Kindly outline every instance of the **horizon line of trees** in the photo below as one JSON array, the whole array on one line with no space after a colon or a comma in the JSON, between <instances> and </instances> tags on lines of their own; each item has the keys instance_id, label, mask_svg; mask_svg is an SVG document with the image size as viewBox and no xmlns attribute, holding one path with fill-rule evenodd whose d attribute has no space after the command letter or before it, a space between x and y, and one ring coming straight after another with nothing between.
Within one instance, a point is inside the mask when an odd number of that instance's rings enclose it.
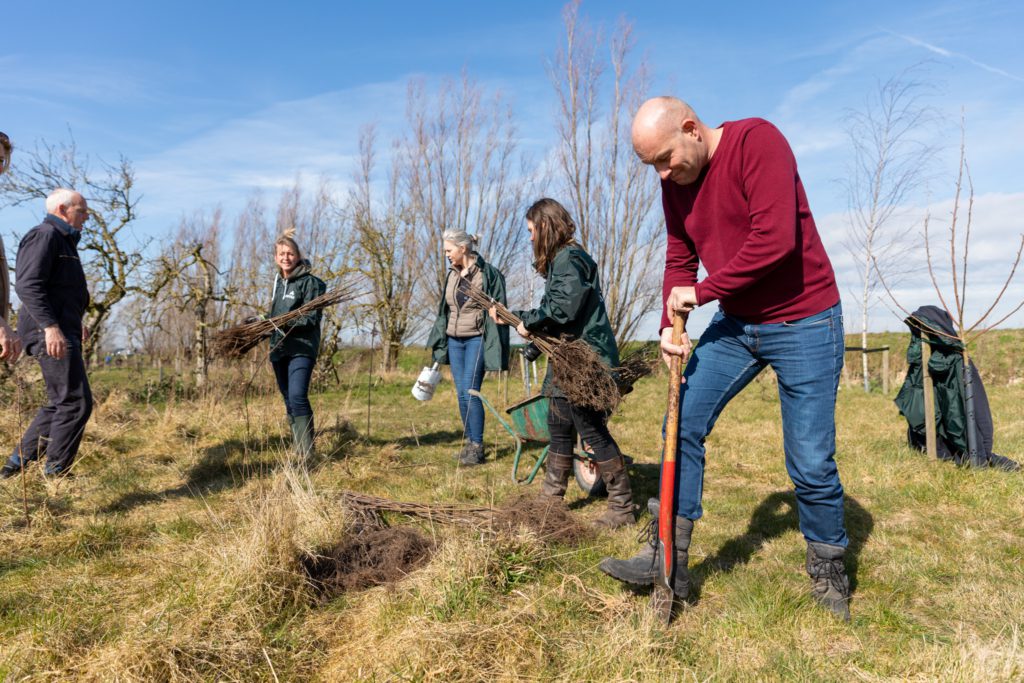
<instances>
[{"instance_id":1,"label":"horizon line of trees","mask_svg":"<svg viewBox=\"0 0 1024 683\"><path fill-rule=\"evenodd\" d=\"M16 153L12 169L0 182L4 205L39 204L53 188L63 186L81 190L90 204L90 218L79 246L92 295L85 322L92 332L84 347L86 357L98 362L114 337L154 358L188 360L198 386L204 384L209 361L208 334L268 308L274 275L273 242L286 229L294 229L300 246L328 287L356 280L364 295L350 304L324 311L321 357L330 360L352 330L372 330L382 347L383 370L394 368L401 348L422 333L433 319L447 267L441 237L450 228L481 236L480 252L506 274L510 304L529 306L539 288L532 268L523 214L530 203L543 195L559 197L577 220L580 241L597 261L612 324L620 340L634 337L641 319L657 305L661 274L647 266L663 248L664 234L654 208L658 180L637 161L629 142L629 118L649 84L646 63L631 64L631 26L623 20L608 39L582 16L576 0L562 12L566 31L547 68L560 105L555 115L556 146L545 164L537 165L520 143L510 102L499 92L489 92L465 72L431 89L421 78L407 84L405 132L385 141L372 123L359 131L357 159L344 192L333 178L323 177L312 187L298 180L271 205L257 192L233 218L218 208L185 213L165 244L134 234L140 201L131 160L93 165L74 142L39 142L34 149ZM336 372L329 360L317 369L321 377Z\"/></svg>"}]
</instances>

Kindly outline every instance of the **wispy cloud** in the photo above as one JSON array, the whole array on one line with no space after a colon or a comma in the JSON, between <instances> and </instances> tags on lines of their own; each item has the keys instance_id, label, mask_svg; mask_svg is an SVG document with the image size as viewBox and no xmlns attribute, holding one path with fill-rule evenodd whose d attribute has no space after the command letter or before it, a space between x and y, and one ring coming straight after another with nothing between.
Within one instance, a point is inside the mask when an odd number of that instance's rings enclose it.
<instances>
[{"instance_id":1,"label":"wispy cloud","mask_svg":"<svg viewBox=\"0 0 1024 683\"><path fill-rule=\"evenodd\" d=\"M102 103L136 101L140 99L154 99L157 95L152 85L160 80L155 73L161 70L154 65L142 69L122 62L115 64L79 59L73 64L50 64L16 55L0 56L0 71L3 75L3 88L7 93L44 98L50 101L72 100Z\"/></svg>"},{"instance_id":2,"label":"wispy cloud","mask_svg":"<svg viewBox=\"0 0 1024 683\"><path fill-rule=\"evenodd\" d=\"M994 74L1019 82L1024 82L1024 78L1013 74L1001 69L977 60L965 54L952 51L933 44L915 37L890 31L886 32L915 46L920 47L934 54L948 58L955 58L963 60L977 67Z\"/></svg>"}]
</instances>

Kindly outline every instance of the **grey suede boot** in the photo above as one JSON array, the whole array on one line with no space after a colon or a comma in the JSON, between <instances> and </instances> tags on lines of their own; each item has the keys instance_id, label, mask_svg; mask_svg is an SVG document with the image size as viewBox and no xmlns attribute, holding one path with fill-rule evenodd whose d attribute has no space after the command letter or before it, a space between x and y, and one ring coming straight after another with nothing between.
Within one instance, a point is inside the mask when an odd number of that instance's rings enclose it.
<instances>
[{"instance_id":1,"label":"grey suede boot","mask_svg":"<svg viewBox=\"0 0 1024 683\"><path fill-rule=\"evenodd\" d=\"M655 578L655 558L657 543L657 525L659 517L659 500L651 497L648 502L648 510L653 519L644 528L638 536L638 540L641 544L641 549L635 556L627 560L621 560L609 557L602 560L599 565L601 571L619 580L638 585L652 585Z\"/></svg>"},{"instance_id":2,"label":"grey suede boot","mask_svg":"<svg viewBox=\"0 0 1024 683\"><path fill-rule=\"evenodd\" d=\"M604 514L595 521L595 525L603 528L614 529L622 526L635 524L636 520L629 477L622 458L618 456L609 460L597 462L597 469L606 486L608 494L608 505Z\"/></svg>"},{"instance_id":3,"label":"grey suede boot","mask_svg":"<svg viewBox=\"0 0 1024 683\"><path fill-rule=\"evenodd\" d=\"M650 586L656 580L661 562L661 554L658 550L658 518L656 514L642 534L640 540L644 545L638 554L627 560L605 558L598 566L605 573L619 580L633 585ZM684 599L688 597L690 589L690 578L688 570L688 554L694 522L686 518L676 516L675 521L675 555L673 583L673 592L677 598ZM656 499L652 499L648 506L656 505Z\"/></svg>"},{"instance_id":4,"label":"grey suede boot","mask_svg":"<svg viewBox=\"0 0 1024 683\"><path fill-rule=\"evenodd\" d=\"M460 465L467 466L471 466L483 464L485 460L485 455L483 445L478 443L469 442L460 456L459 461Z\"/></svg>"},{"instance_id":5,"label":"grey suede boot","mask_svg":"<svg viewBox=\"0 0 1024 683\"><path fill-rule=\"evenodd\" d=\"M827 544L808 541L807 550L806 569L812 581L811 593L813 598L839 618L846 622L850 621L849 601L850 597L850 587L844 564L845 548Z\"/></svg>"},{"instance_id":6,"label":"grey suede boot","mask_svg":"<svg viewBox=\"0 0 1024 683\"><path fill-rule=\"evenodd\" d=\"M563 500L573 468L573 455L557 453L549 451L545 466L545 476L542 483L541 498L556 500Z\"/></svg>"},{"instance_id":7,"label":"grey suede boot","mask_svg":"<svg viewBox=\"0 0 1024 683\"><path fill-rule=\"evenodd\" d=\"M303 460L309 460L313 455L314 420L313 415L293 416L293 430L294 446L296 454Z\"/></svg>"}]
</instances>

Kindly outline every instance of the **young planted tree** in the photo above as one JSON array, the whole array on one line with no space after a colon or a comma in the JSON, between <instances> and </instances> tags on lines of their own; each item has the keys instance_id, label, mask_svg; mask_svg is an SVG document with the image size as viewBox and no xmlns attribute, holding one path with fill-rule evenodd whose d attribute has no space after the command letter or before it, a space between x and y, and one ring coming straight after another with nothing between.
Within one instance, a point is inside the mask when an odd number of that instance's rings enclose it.
<instances>
[{"instance_id":1,"label":"young planted tree","mask_svg":"<svg viewBox=\"0 0 1024 683\"><path fill-rule=\"evenodd\" d=\"M130 227L136 218L137 198L134 193L135 176L131 162L122 157L117 164L101 164L98 171L91 170L89 158L79 155L73 139L69 142L54 144L42 142L33 150L20 154L18 168L0 178L0 191L8 205L36 204L41 205L51 191L59 187L71 188L81 192L88 202L90 218L83 231L80 247L91 296L84 323L91 333L83 343L83 357L94 361L106 330L106 325L116 305L131 293L145 294L141 281L142 252L146 245L131 235Z\"/></svg>"},{"instance_id":2,"label":"young planted tree","mask_svg":"<svg viewBox=\"0 0 1024 683\"><path fill-rule=\"evenodd\" d=\"M1008 274L999 291L989 304L977 308L984 311L972 323L966 316L967 307L970 241L973 228L974 190L966 155L966 146L962 136L959 167L948 234L947 252L949 265L948 278L941 265L942 256L932 254L930 229L931 215L927 214L924 220L924 247L929 277L942 307L952 320L955 335L951 338L947 332L915 317L915 324L931 335L954 343L962 355L962 377L969 461L972 466L985 466L987 455L981 452L976 426L973 383L970 359L971 344L1024 307L1024 298L1009 302L1010 310L993 322L994 313L1003 301L1015 276L1024 251L1024 234L1022 234ZM899 303L881 268L874 270L889 297L908 319L913 315ZM961 203L965 182L968 193L966 211ZM931 406L925 406L926 415L935 409ZM928 369L925 363L924 371L927 377Z\"/></svg>"},{"instance_id":3,"label":"young planted tree","mask_svg":"<svg viewBox=\"0 0 1024 683\"><path fill-rule=\"evenodd\" d=\"M856 264L859 283L856 298L860 308L861 361L864 392L869 390L867 340L870 312L877 295L882 274L891 286L910 271L908 253L916 245L914 225L909 221L901 220L900 212L908 198L927 178L927 168L937 149L927 141L928 131L935 117L932 109L924 104L925 86L910 78L912 72L907 71L878 85L865 100L863 107L848 113L846 131L854 154L847 176L843 182L847 193L849 222L845 245Z\"/></svg>"},{"instance_id":4,"label":"young planted tree","mask_svg":"<svg viewBox=\"0 0 1024 683\"><path fill-rule=\"evenodd\" d=\"M581 242L598 264L610 321L618 339L631 339L644 316L659 305L662 285L658 270L649 266L663 257L665 233L651 212L659 195L656 179L632 152L630 129L632 113L637 110L649 85L646 63L629 66L633 43L631 25L622 21L608 42L580 16L578 0L567 5L563 13L566 36L551 65L550 75L560 103L556 123L559 140L556 156L558 177L578 226Z\"/></svg>"}]
</instances>

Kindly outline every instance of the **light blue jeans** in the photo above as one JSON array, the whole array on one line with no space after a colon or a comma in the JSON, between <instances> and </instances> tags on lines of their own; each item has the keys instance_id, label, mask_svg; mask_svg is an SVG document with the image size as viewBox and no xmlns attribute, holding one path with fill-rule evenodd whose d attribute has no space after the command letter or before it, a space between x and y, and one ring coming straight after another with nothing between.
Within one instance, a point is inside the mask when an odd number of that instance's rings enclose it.
<instances>
[{"instance_id":1,"label":"light blue jeans","mask_svg":"<svg viewBox=\"0 0 1024 683\"><path fill-rule=\"evenodd\" d=\"M483 335L471 337L448 337L448 354L453 380L456 386L458 403L465 434L473 444L483 444L484 418L484 410L481 400L468 394L469 389L480 390L484 373Z\"/></svg>"},{"instance_id":2,"label":"light blue jeans","mask_svg":"<svg viewBox=\"0 0 1024 683\"><path fill-rule=\"evenodd\" d=\"M706 440L723 408L767 366L777 374L782 417L785 464L795 489L801 531L808 540L845 547L848 541L844 523L843 491L835 461L835 407L838 383L845 353L841 305L837 305L801 320L768 324L750 324L719 311L701 337L685 370L680 399L679 452L677 458L677 515L694 520L701 517Z\"/></svg>"}]
</instances>

